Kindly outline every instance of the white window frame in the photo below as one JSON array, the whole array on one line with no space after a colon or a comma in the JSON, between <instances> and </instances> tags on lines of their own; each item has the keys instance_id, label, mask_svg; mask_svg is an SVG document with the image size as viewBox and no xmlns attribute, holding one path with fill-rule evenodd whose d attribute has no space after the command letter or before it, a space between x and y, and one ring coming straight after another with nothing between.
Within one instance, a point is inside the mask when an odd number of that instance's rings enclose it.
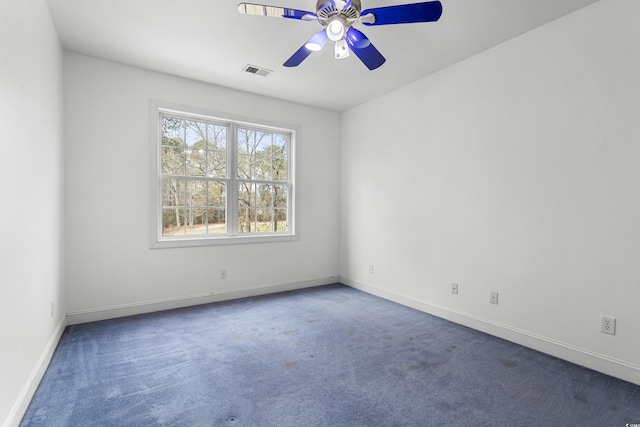
<instances>
[{"instance_id":1,"label":"white window frame","mask_svg":"<svg viewBox=\"0 0 640 427\"><path fill-rule=\"evenodd\" d=\"M151 173L151 248L166 248L278 242L300 240L296 231L297 193L296 178L297 148L299 133L298 126L234 117L228 114L219 114L202 109L175 105L157 101L150 101L150 129L151 151L150 167ZM227 234L215 235L162 236L162 172L161 168L162 120L163 115L174 117L204 121L227 126L227 177L223 179L226 183L226 214ZM237 219L238 209L238 183L244 180L237 177L237 127L243 127L271 132L289 134L288 149L288 182L287 231L263 233L239 233Z\"/></svg>"}]
</instances>

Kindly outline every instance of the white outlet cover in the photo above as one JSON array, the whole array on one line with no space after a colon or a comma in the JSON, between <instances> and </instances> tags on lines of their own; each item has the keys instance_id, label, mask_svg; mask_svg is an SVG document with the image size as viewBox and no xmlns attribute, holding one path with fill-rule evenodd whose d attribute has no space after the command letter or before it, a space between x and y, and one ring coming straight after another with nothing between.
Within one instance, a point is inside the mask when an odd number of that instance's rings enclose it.
<instances>
[{"instance_id":1,"label":"white outlet cover","mask_svg":"<svg viewBox=\"0 0 640 427\"><path fill-rule=\"evenodd\" d=\"M601 316L601 326L600 330L603 334L604 333L612 335L615 335L616 323L616 319L612 317L605 316Z\"/></svg>"},{"instance_id":2,"label":"white outlet cover","mask_svg":"<svg viewBox=\"0 0 640 427\"><path fill-rule=\"evenodd\" d=\"M496 292L491 292L490 295L490 303L494 304L498 304L498 293Z\"/></svg>"}]
</instances>

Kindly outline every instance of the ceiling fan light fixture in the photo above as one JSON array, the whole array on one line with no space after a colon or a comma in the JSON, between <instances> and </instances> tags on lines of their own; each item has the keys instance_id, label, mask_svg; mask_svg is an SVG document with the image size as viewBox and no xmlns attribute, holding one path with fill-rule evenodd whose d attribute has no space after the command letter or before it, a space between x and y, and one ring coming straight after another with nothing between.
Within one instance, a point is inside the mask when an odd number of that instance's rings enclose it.
<instances>
[{"instance_id":1,"label":"ceiling fan light fixture","mask_svg":"<svg viewBox=\"0 0 640 427\"><path fill-rule=\"evenodd\" d=\"M319 51L323 48L327 41L327 35L325 31L320 31L310 38L305 45L305 48L311 51L315 52Z\"/></svg>"},{"instance_id":2,"label":"ceiling fan light fixture","mask_svg":"<svg viewBox=\"0 0 640 427\"><path fill-rule=\"evenodd\" d=\"M345 26L341 19L335 18L327 25L326 29L326 33L329 40L336 42L343 39L345 34Z\"/></svg>"}]
</instances>

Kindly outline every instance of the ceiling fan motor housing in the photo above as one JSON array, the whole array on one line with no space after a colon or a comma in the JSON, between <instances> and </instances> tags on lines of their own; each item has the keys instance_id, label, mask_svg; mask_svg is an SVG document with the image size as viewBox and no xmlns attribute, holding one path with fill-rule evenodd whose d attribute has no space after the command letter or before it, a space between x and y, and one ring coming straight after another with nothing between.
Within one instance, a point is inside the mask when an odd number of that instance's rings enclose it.
<instances>
[{"instance_id":1,"label":"ceiling fan motor housing","mask_svg":"<svg viewBox=\"0 0 640 427\"><path fill-rule=\"evenodd\" d=\"M316 14L321 25L325 27L333 20L337 18L342 20L346 25L344 26L352 26L360 16L361 6L360 0L351 0L351 4L347 9L342 8L348 3L346 1L336 0L332 1L322 0L318 0L316 7Z\"/></svg>"}]
</instances>

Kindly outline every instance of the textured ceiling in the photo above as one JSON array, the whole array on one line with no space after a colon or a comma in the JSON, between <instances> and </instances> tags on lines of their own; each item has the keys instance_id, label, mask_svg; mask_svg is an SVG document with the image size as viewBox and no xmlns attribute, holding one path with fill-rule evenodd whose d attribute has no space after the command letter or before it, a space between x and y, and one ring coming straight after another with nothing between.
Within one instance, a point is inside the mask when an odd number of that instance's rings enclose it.
<instances>
[{"instance_id":1,"label":"textured ceiling","mask_svg":"<svg viewBox=\"0 0 640 427\"><path fill-rule=\"evenodd\" d=\"M354 55L339 61L333 59L333 48L329 44L320 52L313 54L298 67L288 68L281 66L310 36L322 28L317 22L244 15L237 12L238 1L214 0L48 0L48 5L63 46L66 50L215 84L337 111L343 111L458 62L592 3L598 0L442 0L443 14L438 22L367 27L359 23L356 27L365 33L387 60L380 68L370 72ZM267 0L267 4L311 11L315 10L315 0ZM399 0L362 0L362 9L401 4ZM269 76L263 77L241 71L248 64L273 70Z\"/></svg>"}]
</instances>

